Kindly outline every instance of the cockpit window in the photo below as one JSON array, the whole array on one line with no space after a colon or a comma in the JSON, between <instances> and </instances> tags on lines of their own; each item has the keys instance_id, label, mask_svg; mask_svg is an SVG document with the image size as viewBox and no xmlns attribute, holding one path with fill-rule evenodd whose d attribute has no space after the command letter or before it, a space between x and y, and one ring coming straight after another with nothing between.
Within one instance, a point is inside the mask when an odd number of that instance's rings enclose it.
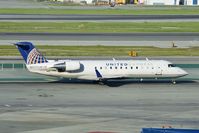
<instances>
[{"instance_id":1,"label":"cockpit window","mask_svg":"<svg viewBox=\"0 0 199 133\"><path fill-rule=\"evenodd\" d=\"M168 67L177 67L173 64L168 64Z\"/></svg>"}]
</instances>

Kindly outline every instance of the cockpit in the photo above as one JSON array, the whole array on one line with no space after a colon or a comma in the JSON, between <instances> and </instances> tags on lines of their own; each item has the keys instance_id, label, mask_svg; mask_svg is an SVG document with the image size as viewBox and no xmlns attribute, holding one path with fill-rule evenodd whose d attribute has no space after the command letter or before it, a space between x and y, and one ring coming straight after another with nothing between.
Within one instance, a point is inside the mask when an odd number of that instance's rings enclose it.
<instances>
[{"instance_id":1,"label":"cockpit","mask_svg":"<svg viewBox=\"0 0 199 133\"><path fill-rule=\"evenodd\" d=\"M176 65L174 64L168 64L168 67L176 67Z\"/></svg>"}]
</instances>

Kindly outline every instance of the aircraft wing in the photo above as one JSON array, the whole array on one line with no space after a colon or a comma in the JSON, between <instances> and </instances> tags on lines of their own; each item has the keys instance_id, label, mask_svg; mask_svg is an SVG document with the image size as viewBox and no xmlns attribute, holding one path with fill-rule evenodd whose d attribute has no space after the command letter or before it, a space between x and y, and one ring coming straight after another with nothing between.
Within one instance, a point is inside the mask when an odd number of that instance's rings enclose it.
<instances>
[{"instance_id":1,"label":"aircraft wing","mask_svg":"<svg viewBox=\"0 0 199 133\"><path fill-rule=\"evenodd\" d=\"M119 75L111 76L104 76L106 77L102 76L102 74L96 69L95 68L96 77L100 79L98 80L103 80L116 79L123 79L124 77Z\"/></svg>"}]
</instances>

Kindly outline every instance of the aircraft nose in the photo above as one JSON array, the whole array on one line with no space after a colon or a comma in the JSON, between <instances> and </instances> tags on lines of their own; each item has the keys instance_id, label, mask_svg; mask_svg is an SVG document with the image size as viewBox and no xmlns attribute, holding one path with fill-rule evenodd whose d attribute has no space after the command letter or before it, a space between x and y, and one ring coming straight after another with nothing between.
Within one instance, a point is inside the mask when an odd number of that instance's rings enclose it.
<instances>
[{"instance_id":1,"label":"aircraft nose","mask_svg":"<svg viewBox=\"0 0 199 133\"><path fill-rule=\"evenodd\" d=\"M180 68L179 70L179 74L180 76L184 76L189 75L187 74L189 73L184 70Z\"/></svg>"}]
</instances>

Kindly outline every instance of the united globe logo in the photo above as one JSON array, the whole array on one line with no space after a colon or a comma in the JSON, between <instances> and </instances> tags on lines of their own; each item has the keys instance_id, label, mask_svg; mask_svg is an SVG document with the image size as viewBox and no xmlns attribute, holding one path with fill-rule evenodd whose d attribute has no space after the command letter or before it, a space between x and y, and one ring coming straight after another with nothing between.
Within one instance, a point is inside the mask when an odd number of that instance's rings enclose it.
<instances>
[{"instance_id":1,"label":"united globe logo","mask_svg":"<svg viewBox=\"0 0 199 133\"><path fill-rule=\"evenodd\" d=\"M48 61L44 58L46 57L43 57L41 53L35 48L33 49L32 49L28 56L27 60L27 64L36 64L41 63L45 63Z\"/></svg>"}]
</instances>

